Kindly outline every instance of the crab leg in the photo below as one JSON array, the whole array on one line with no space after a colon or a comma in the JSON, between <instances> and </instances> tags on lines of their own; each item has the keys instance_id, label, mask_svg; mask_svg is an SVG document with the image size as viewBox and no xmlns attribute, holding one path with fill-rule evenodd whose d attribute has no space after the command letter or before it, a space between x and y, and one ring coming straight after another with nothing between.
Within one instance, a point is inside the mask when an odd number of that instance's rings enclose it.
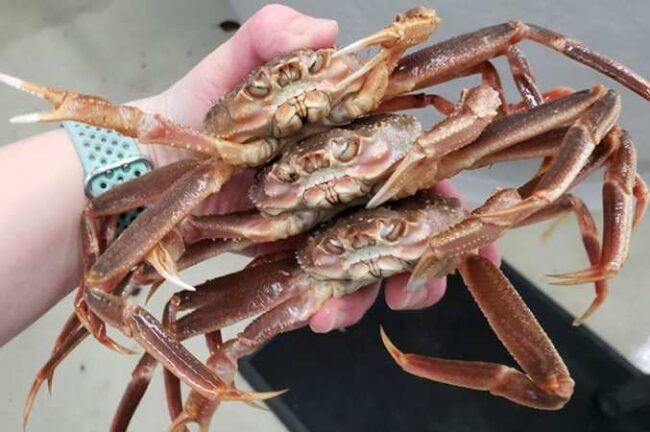
<instances>
[{"instance_id":1,"label":"crab leg","mask_svg":"<svg viewBox=\"0 0 650 432\"><path fill-rule=\"evenodd\" d=\"M554 410L560 409L572 396L574 384L567 368L554 346L531 312L503 273L487 259L473 254L461 262L459 270L471 294L500 340L521 367L524 372L496 363L450 360L403 353L394 346L382 329L381 333L382 339L392 357L406 372L434 381L472 389L488 391L493 395L500 396L519 404L539 409Z\"/></svg>"},{"instance_id":2,"label":"crab leg","mask_svg":"<svg viewBox=\"0 0 650 432\"><path fill-rule=\"evenodd\" d=\"M367 207L372 208L399 194L411 194L417 190L432 184L436 175L435 164L433 167L430 161L439 159L445 155L474 141L495 117L500 103L497 92L488 86L479 86L463 93L458 107L452 115L438 123L431 129L420 136L403 159L399 163L390 177L368 203Z\"/></svg>"},{"instance_id":3,"label":"crab leg","mask_svg":"<svg viewBox=\"0 0 650 432\"><path fill-rule=\"evenodd\" d=\"M123 299L93 288L88 288L84 296L87 303L99 317L121 331L127 336L132 337L156 359L188 385L193 388L209 399L234 400L259 400L274 397L278 392L256 393L248 393L238 391L229 387L167 332L161 323L145 310L137 305L127 303Z\"/></svg>"},{"instance_id":4,"label":"crab leg","mask_svg":"<svg viewBox=\"0 0 650 432\"><path fill-rule=\"evenodd\" d=\"M503 209L508 209L519 204L534 192L550 170L550 168L518 189L502 189L489 198L484 205L474 211L472 215L451 228L430 238L428 248L422 255L412 274L409 286L415 287L420 285L422 281L436 275L443 275L455 268L458 262L465 254L494 241L508 229L514 226L520 226L549 217L563 209L570 210L570 206L577 206L573 210L577 216L585 248L591 263L600 260L600 249L591 238L595 236L595 228L587 209L581 210L578 204L567 205L563 200L571 198L562 198L551 205L543 206L539 210L529 209L518 214L509 214L504 218L485 217L485 215L497 214ZM571 186L575 185L607 161L619 146L619 129L610 132L590 157L586 165L574 180ZM595 282L596 298L588 310L575 322L578 324L591 315L604 299L607 291L606 285Z\"/></svg>"},{"instance_id":5,"label":"crab leg","mask_svg":"<svg viewBox=\"0 0 650 432\"><path fill-rule=\"evenodd\" d=\"M295 295L298 285L294 282L297 276L295 258L291 257L245 269L241 272L217 278L198 286L196 292L183 291L173 296L169 303L174 313L190 309L194 309L191 313L169 323L169 328L174 337L181 340L199 334L215 331L274 307Z\"/></svg>"},{"instance_id":6,"label":"crab leg","mask_svg":"<svg viewBox=\"0 0 650 432\"><path fill-rule=\"evenodd\" d=\"M637 217L632 209L635 197L634 189L637 182L635 146L627 132L621 130L618 136L620 144L607 166L603 188L604 233L602 255L597 263L591 262L592 266L585 270L564 274L551 276L561 279L560 285L576 284L607 279L618 273L625 261L634 221ZM641 204L637 203L637 208L643 208L645 196L641 195ZM642 216L643 210L637 211L638 217Z\"/></svg>"},{"instance_id":7,"label":"crab leg","mask_svg":"<svg viewBox=\"0 0 650 432\"><path fill-rule=\"evenodd\" d=\"M49 359L44 366L40 369L30 390L26 404L24 416L25 424L34 399L44 379L47 379L49 389L51 390L54 371L58 365L89 333L87 329L83 327L80 316L86 317L86 311L81 311L75 301L75 310L66 321L56 340ZM84 274L96 260L102 250L100 239L97 233L99 229L98 222L87 206L82 213L81 222L82 254L83 270ZM128 351L106 336L104 331L97 331L99 341L112 349L122 352ZM84 287L83 279L78 290L77 297L81 297Z\"/></svg>"},{"instance_id":8,"label":"crab leg","mask_svg":"<svg viewBox=\"0 0 650 432\"><path fill-rule=\"evenodd\" d=\"M427 107L432 106L442 114L448 116L452 114L456 107L455 103L440 95L420 93L416 94L400 95L384 101L380 105L373 113L386 113ZM556 99L574 93L575 91L566 87L558 87L542 93L542 103ZM532 106L526 101L508 104L506 110L502 109L506 102L505 98L500 95L501 105L498 110L500 112L505 112L505 114L510 114L531 108ZM483 82L491 87L498 92L502 91L493 84Z\"/></svg>"},{"instance_id":9,"label":"crab leg","mask_svg":"<svg viewBox=\"0 0 650 432\"><path fill-rule=\"evenodd\" d=\"M309 319L324 303L332 295L326 290L308 289L287 300L259 317L254 321L240 334L235 338L224 343L218 352L209 358L208 363L225 381L232 380L237 370L238 360L247 355L254 352L276 335L303 327L307 324ZM177 417L170 430L175 431L181 426L193 421L199 424L201 432L207 431L208 426L217 404L207 400L197 392L193 390L190 394L183 413Z\"/></svg>"},{"instance_id":10,"label":"crab leg","mask_svg":"<svg viewBox=\"0 0 650 432\"><path fill-rule=\"evenodd\" d=\"M408 94L395 96L382 102L375 112L391 112L424 107L432 106L445 115L451 115L455 109L455 104L442 96L438 95L416 94ZM487 61L478 65L467 72L465 76L477 74L481 74L481 84L489 86L498 92L501 103L499 107L500 112L507 114L509 107L508 107L500 77L492 62Z\"/></svg>"},{"instance_id":11,"label":"crab leg","mask_svg":"<svg viewBox=\"0 0 650 432\"><path fill-rule=\"evenodd\" d=\"M590 264L596 266L601 260L601 249L600 242L596 225L592 215L582 200L571 194L568 194L563 196L554 203L533 214L520 222L517 226L519 227L535 223L549 219L560 213L569 212L573 212L577 219L583 244L589 260ZM586 311L574 321L575 326L583 323L592 316L595 311L604 303L608 294L608 285L606 280L598 280L594 282L596 296Z\"/></svg>"},{"instance_id":12,"label":"crab leg","mask_svg":"<svg viewBox=\"0 0 650 432\"><path fill-rule=\"evenodd\" d=\"M256 243L275 241L283 239L306 232L320 222L327 220L349 207L349 205L343 205L330 209L307 209L284 213L274 216L266 216L255 210L224 215L191 216L182 224L183 238L190 243L198 240L222 238L229 239L238 239L242 238L251 240Z\"/></svg>"},{"instance_id":13,"label":"crab leg","mask_svg":"<svg viewBox=\"0 0 650 432\"><path fill-rule=\"evenodd\" d=\"M176 376L175 376L165 369L164 373L166 393L169 413L173 423L169 431L181 430L185 432L189 430L184 426L193 422L198 423L200 432L207 432L213 415L221 402L217 400L208 400L197 392L191 391L184 408L181 397L180 382ZM220 330L205 334L206 343L208 346L210 354L207 364L213 370L217 369L218 352L223 342Z\"/></svg>"},{"instance_id":14,"label":"crab leg","mask_svg":"<svg viewBox=\"0 0 650 432\"><path fill-rule=\"evenodd\" d=\"M53 375L55 370L62 361L91 333L82 325L75 311L66 322L62 331L56 342L53 350L47 362L41 368L38 372L28 394L23 413L23 424L25 428L32 408L33 403L44 380L47 380L48 388L51 394ZM116 288L114 292L119 295L126 287L126 283L122 283Z\"/></svg>"},{"instance_id":15,"label":"crab leg","mask_svg":"<svg viewBox=\"0 0 650 432\"><path fill-rule=\"evenodd\" d=\"M28 393L23 412L23 428L26 429L29 417L37 394L43 382L47 379L48 387L51 393L51 384L54 371L58 366L76 346L80 344L89 334L85 327L78 326L71 332L67 336L58 346L47 361L38 372L36 377Z\"/></svg>"},{"instance_id":16,"label":"crab leg","mask_svg":"<svg viewBox=\"0 0 650 432\"><path fill-rule=\"evenodd\" d=\"M482 159L519 143L573 122L579 117L592 105L606 94L606 90L601 86L597 86L591 89L576 92L545 103L539 106L498 119L488 126L478 139L469 145L458 150L442 158L439 163L438 174L440 179L449 178L474 165Z\"/></svg>"},{"instance_id":17,"label":"crab leg","mask_svg":"<svg viewBox=\"0 0 650 432\"><path fill-rule=\"evenodd\" d=\"M421 7L408 10L404 15L399 15L394 23L374 34L357 41L335 52L333 58L350 54L377 45L381 46L379 52L356 71L337 84L338 89L344 89L363 77L361 87L357 93L350 96L330 113L331 120L336 123L343 123L367 113L375 109L381 101L388 83L389 76L406 49L427 39L436 30L439 20L434 10Z\"/></svg>"},{"instance_id":18,"label":"crab leg","mask_svg":"<svg viewBox=\"0 0 650 432\"><path fill-rule=\"evenodd\" d=\"M250 266L238 273L220 277L197 286L197 291L185 291L175 294L166 304L163 316L163 325L178 341L203 333L217 337L220 328L277 306L296 294L296 286L293 280L297 268L294 255L277 254L277 258L267 259L262 264ZM134 371L132 379L124 393L119 409L114 418L114 423L123 428L112 431L125 430L151 379L151 373L157 362L150 354L145 354ZM179 421L177 417L183 404L176 402L180 396L176 396L178 376L165 368L165 378L170 414ZM189 405L199 404L216 405L219 401L212 401L196 394L188 400L196 400ZM190 309L196 310L176 321L176 313ZM214 366L209 361L208 366L214 371ZM215 345L210 337L209 344ZM215 354L213 346L211 354Z\"/></svg>"},{"instance_id":19,"label":"crab leg","mask_svg":"<svg viewBox=\"0 0 650 432\"><path fill-rule=\"evenodd\" d=\"M562 143L568 129L568 127L560 127L515 145L492 154L489 154L477 161L467 169L475 169L494 164L504 162L552 156L556 154Z\"/></svg>"},{"instance_id":20,"label":"crab leg","mask_svg":"<svg viewBox=\"0 0 650 432\"><path fill-rule=\"evenodd\" d=\"M602 140L604 136L614 125L620 111L620 99L614 91L610 90L583 114L568 130L561 148L547 172L540 180L532 194L524 200L510 208L482 215L483 219L510 217L520 213L529 214L530 210L536 210L554 201L568 189L582 170L586 165L597 144Z\"/></svg>"},{"instance_id":21,"label":"crab leg","mask_svg":"<svg viewBox=\"0 0 650 432\"><path fill-rule=\"evenodd\" d=\"M219 191L222 185L230 176L232 172L232 167L215 160L206 160L194 170L184 175L138 216L107 249L88 272L86 279L88 285L95 287L111 285L113 280L121 280L128 271L142 261L163 238L168 233L201 202L210 195Z\"/></svg>"},{"instance_id":22,"label":"crab leg","mask_svg":"<svg viewBox=\"0 0 650 432\"><path fill-rule=\"evenodd\" d=\"M284 213L273 217L266 217L256 210L222 215L190 216L182 226L184 239L189 242L210 238L222 238L231 239L246 238L258 242L272 241L285 238L305 232L316 224L332 215L333 211L321 211L317 209Z\"/></svg>"},{"instance_id":23,"label":"crab leg","mask_svg":"<svg viewBox=\"0 0 650 432\"><path fill-rule=\"evenodd\" d=\"M369 202L368 207L375 207L392 198L412 193L408 180L412 177L419 178L415 186L431 185L440 180L450 178L462 171L473 166L482 159L514 145L542 134L574 120L585 112L587 108L603 97L605 90L601 87L596 87L590 90L581 91L543 104L525 111L496 119L488 125L480 121L481 117L474 120L484 128L480 136L472 135L470 140L452 141L446 146L433 139L428 140L428 148L421 150L418 146L414 146L400 163L383 186ZM436 132L442 135L446 142L449 138L443 120L426 135ZM413 174L412 161L428 160L428 164L423 163L417 173ZM450 152L446 149L451 145L455 151ZM424 169L428 169L429 174L423 175ZM451 131L459 129L452 126Z\"/></svg>"},{"instance_id":24,"label":"crab leg","mask_svg":"<svg viewBox=\"0 0 650 432\"><path fill-rule=\"evenodd\" d=\"M198 168L201 161L194 159L184 159L156 169L142 176L121 184L95 198L91 202L92 213L99 216L115 215L144 206L154 201L176 181L188 172Z\"/></svg>"},{"instance_id":25,"label":"crab leg","mask_svg":"<svg viewBox=\"0 0 650 432\"><path fill-rule=\"evenodd\" d=\"M184 270L217 255L228 252L240 252L254 244L252 241L239 239L217 239L215 240L202 240L188 246L183 254L174 263L178 271ZM147 296L147 301L151 298L157 289L164 281L159 272L149 265L142 265L134 272L133 281L141 285L152 285Z\"/></svg>"},{"instance_id":26,"label":"crab leg","mask_svg":"<svg viewBox=\"0 0 650 432\"><path fill-rule=\"evenodd\" d=\"M507 54L510 47L525 39L540 43L612 78L644 98L650 100L650 83L642 77L623 65L609 58L587 48L579 42L562 35L535 25L516 21L488 27L447 40L416 52L403 58L391 76L389 86L386 93L387 98L444 82L463 75L465 71L496 56Z\"/></svg>"},{"instance_id":27,"label":"crab leg","mask_svg":"<svg viewBox=\"0 0 650 432\"><path fill-rule=\"evenodd\" d=\"M512 46L506 51L506 55L514 81L527 106L532 107L539 105L544 102L544 98L537 86L533 75L527 60L522 51L516 46Z\"/></svg>"},{"instance_id":28,"label":"crab leg","mask_svg":"<svg viewBox=\"0 0 650 432\"><path fill-rule=\"evenodd\" d=\"M159 363L152 355L145 351L132 373L131 378L122 396L117 410L114 415L111 425L110 432L122 432L126 431L131 420L144 395L150 384L154 371ZM167 302L163 316L163 325L167 328L170 321L174 317L174 313L170 307L170 302ZM180 380L171 373L165 370L165 386L168 387L167 383L168 377L174 377L178 382L178 398L180 398ZM176 395L167 394L168 403L171 397L176 398Z\"/></svg>"},{"instance_id":29,"label":"crab leg","mask_svg":"<svg viewBox=\"0 0 650 432\"><path fill-rule=\"evenodd\" d=\"M81 122L103 128L113 129L127 136L135 138L142 144L157 143L190 150L202 154L218 157L227 163L233 165L257 165L270 159L280 148L281 142L274 138L267 138L242 144L209 135L176 123L158 114L146 113L135 107L123 105L117 106L105 99L97 96L81 94L71 91L50 87L46 87L4 74L0 74L0 81L17 89L49 101L54 106L51 111L32 113L13 117L10 121L14 123L56 122L69 120Z\"/></svg>"},{"instance_id":30,"label":"crab leg","mask_svg":"<svg viewBox=\"0 0 650 432\"><path fill-rule=\"evenodd\" d=\"M636 227L643 217L647 209L648 205L648 201L650 197L650 192L644 180L639 176L641 175L637 174L636 175L635 183L633 189L633 193L636 200L635 213L633 220L633 227Z\"/></svg>"},{"instance_id":31,"label":"crab leg","mask_svg":"<svg viewBox=\"0 0 650 432\"><path fill-rule=\"evenodd\" d=\"M110 432L117 432L126 431L134 413L148 387L154 371L158 363L149 353L144 353L133 372L131 379L125 391L114 416L110 428Z\"/></svg>"},{"instance_id":32,"label":"crab leg","mask_svg":"<svg viewBox=\"0 0 650 432\"><path fill-rule=\"evenodd\" d=\"M43 379L47 378L50 389L54 369L71 350L86 337L89 333L81 324L75 311L69 318L64 326L52 352L52 357L39 372L32 388L32 392L36 392L42 383ZM177 262L178 269L182 270L203 261L208 258L224 252L240 251L254 244L249 241L231 241L203 241L190 246ZM151 267L143 266L132 275L132 281L141 284L153 284L147 297L149 299L164 279ZM134 371L134 380L141 379L142 373ZM136 389L142 384L134 384ZM82 335L77 335L78 331ZM76 338L81 339L76 342Z\"/></svg>"},{"instance_id":33,"label":"crab leg","mask_svg":"<svg viewBox=\"0 0 650 432\"><path fill-rule=\"evenodd\" d=\"M169 332L179 341L204 332L211 348L211 355L216 353L214 345L220 338L219 330L208 331L204 323L213 328L223 328L223 316L230 323L259 313L281 303L293 295L291 279L286 275L296 269L295 256L278 256L278 259L269 260L255 267L256 271L250 271L250 265L240 273L220 277L197 286L197 291L183 291L174 295L167 303L163 315L163 324L165 331ZM125 431L148 386L158 361L150 353L145 353L132 373L132 377L122 397L119 408L114 417L111 432ZM169 410L174 420L182 410L178 377L165 368L165 384ZM176 320L176 313L190 309L198 309L193 313L203 315L200 319L183 317L181 326ZM215 404L219 402L202 398L197 398L207 404ZM219 308L211 308L212 303L219 304Z\"/></svg>"}]
</instances>

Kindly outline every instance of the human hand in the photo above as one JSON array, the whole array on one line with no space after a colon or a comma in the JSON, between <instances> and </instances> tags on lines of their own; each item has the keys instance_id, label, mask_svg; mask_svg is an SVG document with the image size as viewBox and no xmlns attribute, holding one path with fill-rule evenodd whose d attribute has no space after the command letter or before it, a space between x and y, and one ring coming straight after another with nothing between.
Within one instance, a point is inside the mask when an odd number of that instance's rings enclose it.
<instances>
[{"instance_id":1,"label":"human hand","mask_svg":"<svg viewBox=\"0 0 650 432\"><path fill-rule=\"evenodd\" d=\"M210 54L179 81L159 95L132 103L147 112L158 113L179 123L199 129L206 114L216 100L236 85L254 68L275 57L300 48L319 48L332 46L336 40L338 29L336 22L308 17L286 6L272 5L262 9L242 25L236 34ZM326 332L357 323L374 302L379 292L380 283L375 283L343 298L330 300L309 322L314 332ZM385 286L386 301L392 309L416 309L429 307L443 296L447 284L444 278L432 279L421 289L411 292L406 291L407 273L387 279ZM246 192L253 179L254 170L242 169L224 187L221 192L210 198L203 210L214 213L223 213L242 210L253 207ZM157 167L191 155L187 151L160 145L141 146ZM435 189L438 193L459 197L458 191L448 182L441 182ZM481 253L498 263L499 257L494 247L490 246ZM266 253L279 247L275 245L257 248L256 252Z\"/></svg>"}]
</instances>

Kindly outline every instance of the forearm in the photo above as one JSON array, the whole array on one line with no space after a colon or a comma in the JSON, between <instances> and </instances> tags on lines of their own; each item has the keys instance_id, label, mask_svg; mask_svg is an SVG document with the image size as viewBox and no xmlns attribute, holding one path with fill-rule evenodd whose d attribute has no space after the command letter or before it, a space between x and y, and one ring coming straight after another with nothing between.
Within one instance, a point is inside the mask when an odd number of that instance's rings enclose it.
<instances>
[{"instance_id":1,"label":"forearm","mask_svg":"<svg viewBox=\"0 0 650 432\"><path fill-rule=\"evenodd\" d=\"M83 172L74 148L65 131L55 130L0 148L0 200L2 207L0 214L0 232L2 236L0 243L0 302L2 309L0 316L0 346L33 322L78 284L81 272L79 221L86 199L83 192Z\"/></svg>"}]
</instances>

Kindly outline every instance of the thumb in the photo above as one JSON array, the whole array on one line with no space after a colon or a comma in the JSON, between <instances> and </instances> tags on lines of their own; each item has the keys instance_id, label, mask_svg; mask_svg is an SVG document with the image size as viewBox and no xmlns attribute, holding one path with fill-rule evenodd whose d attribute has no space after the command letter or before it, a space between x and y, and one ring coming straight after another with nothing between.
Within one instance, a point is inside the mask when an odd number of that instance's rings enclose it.
<instances>
[{"instance_id":1,"label":"thumb","mask_svg":"<svg viewBox=\"0 0 650 432\"><path fill-rule=\"evenodd\" d=\"M311 48L316 49L334 45L338 32L337 21L315 18L302 14L291 8L276 4L265 6L246 21L233 37L224 43L207 56L184 77L167 91L167 102L171 117L187 125L197 127L201 125L204 116L217 99L237 85L252 69L276 57L301 48Z\"/></svg>"}]
</instances>

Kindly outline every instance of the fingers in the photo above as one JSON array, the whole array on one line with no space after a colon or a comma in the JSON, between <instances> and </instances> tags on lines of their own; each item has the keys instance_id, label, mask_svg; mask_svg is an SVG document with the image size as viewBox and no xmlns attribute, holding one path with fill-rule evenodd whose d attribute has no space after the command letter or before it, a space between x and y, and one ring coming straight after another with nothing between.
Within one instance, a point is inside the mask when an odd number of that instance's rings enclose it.
<instances>
[{"instance_id":1,"label":"fingers","mask_svg":"<svg viewBox=\"0 0 650 432\"><path fill-rule=\"evenodd\" d=\"M386 280L385 287L385 295L386 301L389 307L394 310L407 310L427 308L439 301L444 295L446 288L446 278L435 278L427 281L423 287L415 290L407 290L406 287L410 274L404 273L392 277Z\"/></svg>"},{"instance_id":2,"label":"fingers","mask_svg":"<svg viewBox=\"0 0 650 432\"><path fill-rule=\"evenodd\" d=\"M312 330L317 333L325 333L332 330L350 326L358 322L375 301L379 291L380 283L376 282L357 291L340 298L335 298L327 301L323 307L310 319L310 326Z\"/></svg>"},{"instance_id":3,"label":"fingers","mask_svg":"<svg viewBox=\"0 0 650 432\"><path fill-rule=\"evenodd\" d=\"M166 93L171 93L176 108L170 105L169 110L174 118L181 123L195 127L200 126L205 114L219 97L233 88L254 68L280 55L302 48L322 48L334 45L338 32L338 25L334 20L317 19L300 13L288 7L280 5L268 5L260 10L244 23L234 36L211 53Z\"/></svg>"}]
</instances>

